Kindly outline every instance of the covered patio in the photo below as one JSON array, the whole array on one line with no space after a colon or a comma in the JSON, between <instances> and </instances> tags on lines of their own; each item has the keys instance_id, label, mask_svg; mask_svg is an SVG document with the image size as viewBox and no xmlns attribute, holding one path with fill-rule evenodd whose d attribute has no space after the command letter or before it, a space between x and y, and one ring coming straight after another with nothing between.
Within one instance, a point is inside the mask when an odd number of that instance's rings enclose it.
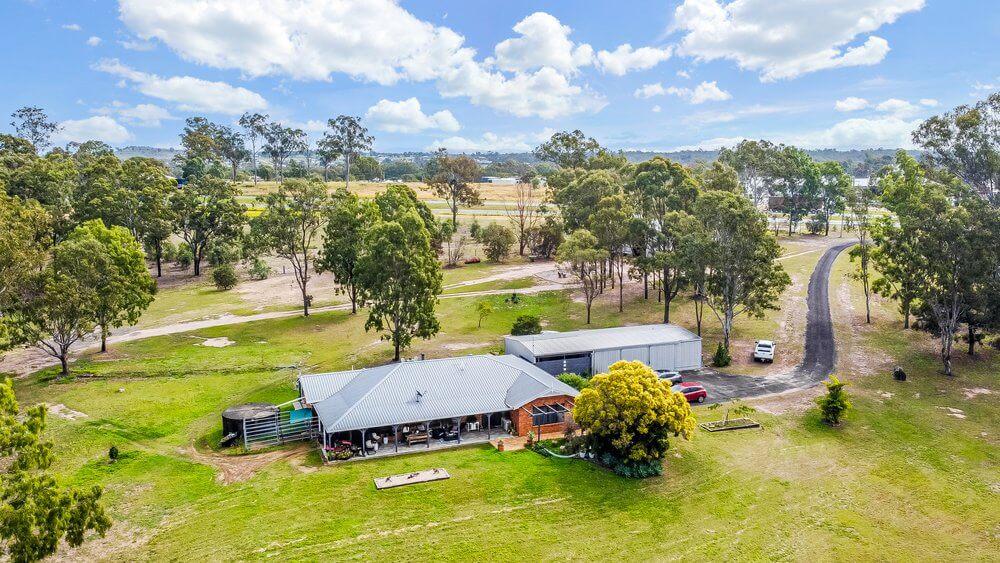
<instances>
[{"instance_id":1,"label":"covered patio","mask_svg":"<svg viewBox=\"0 0 1000 563\"><path fill-rule=\"evenodd\" d=\"M387 426L346 431L321 433L323 456L328 461L337 460L336 452L350 451L353 459L427 451L480 443L488 443L495 439L512 438L513 424L508 411L496 413L455 417L430 421L399 424Z\"/></svg>"}]
</instances>

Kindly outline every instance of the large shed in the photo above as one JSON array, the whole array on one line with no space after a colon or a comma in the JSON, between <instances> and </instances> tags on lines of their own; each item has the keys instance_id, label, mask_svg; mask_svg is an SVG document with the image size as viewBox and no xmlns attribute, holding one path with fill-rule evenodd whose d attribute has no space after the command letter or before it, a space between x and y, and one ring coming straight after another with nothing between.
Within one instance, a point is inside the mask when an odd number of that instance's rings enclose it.
<instances>
[{"instance_id":1,"label":"large shed","mask_svg":"<svg viewBox=\"0 0 1000 563\"><path fill-rule=\"evenodd\" d=\"M505 337L505 352L523 358L551 374L559 374L564 372L596 374L606 371L610 365L621 360L639 360L656 370L692 370L702 368L702 338L687 330L674 324L656 324L599 329L589 329L565 332L547 332L543 334Z\"/></svg>"}]
</instances>

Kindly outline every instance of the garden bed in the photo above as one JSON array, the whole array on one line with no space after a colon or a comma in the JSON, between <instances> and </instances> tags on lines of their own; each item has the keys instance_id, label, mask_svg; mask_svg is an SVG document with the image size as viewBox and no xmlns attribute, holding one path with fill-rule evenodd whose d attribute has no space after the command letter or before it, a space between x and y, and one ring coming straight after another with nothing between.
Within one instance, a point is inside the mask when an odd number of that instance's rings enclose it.
<instances>
[{"instance_id":1,"label":"garden bed","mask_svg":"<svg viewBox=\"0 0 1000 563\"><path fill-rule=\"evenodd\" d=\"M759 422L749 418L732 418L734 419L724 420L702 423L699 426L704 430L711 432L752 428L758 428L761 426Z\"/></svg>"}]
</instances>

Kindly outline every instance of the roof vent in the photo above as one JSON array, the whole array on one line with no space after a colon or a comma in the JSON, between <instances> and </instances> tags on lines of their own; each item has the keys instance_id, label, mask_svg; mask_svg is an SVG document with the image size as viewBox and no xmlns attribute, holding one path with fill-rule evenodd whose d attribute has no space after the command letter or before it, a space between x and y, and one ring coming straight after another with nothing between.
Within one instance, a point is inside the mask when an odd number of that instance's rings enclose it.
<instances>
[{"instance_id":1,"label":"roof vent","mask_svg":"<svg viewBox=\"0 0 1000 563\"><path fill-rule=\"evenodd\" d=\"M417 403L421 402L423 395L418 389L416 392L415 400Z\"/></svg>"}]
</instances>

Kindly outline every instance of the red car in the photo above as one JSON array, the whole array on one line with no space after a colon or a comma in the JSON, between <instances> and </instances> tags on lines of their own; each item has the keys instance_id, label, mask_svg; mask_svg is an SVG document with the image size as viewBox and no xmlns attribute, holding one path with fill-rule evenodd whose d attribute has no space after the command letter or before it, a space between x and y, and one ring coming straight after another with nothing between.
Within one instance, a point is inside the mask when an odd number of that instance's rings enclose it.
<instances>
[{"instance_id":1,"label":"red car","mask_svg":"<svg viewBox=\"0 0 1000 563\"><path fill-rule=\"evenodd\" d=\"M683 394L688 401L702 403L707 399L707 393L703 385L698 382L685 382L683 383L679 383L674 386L674 390Z\"/></svg>"}]
</instances>

